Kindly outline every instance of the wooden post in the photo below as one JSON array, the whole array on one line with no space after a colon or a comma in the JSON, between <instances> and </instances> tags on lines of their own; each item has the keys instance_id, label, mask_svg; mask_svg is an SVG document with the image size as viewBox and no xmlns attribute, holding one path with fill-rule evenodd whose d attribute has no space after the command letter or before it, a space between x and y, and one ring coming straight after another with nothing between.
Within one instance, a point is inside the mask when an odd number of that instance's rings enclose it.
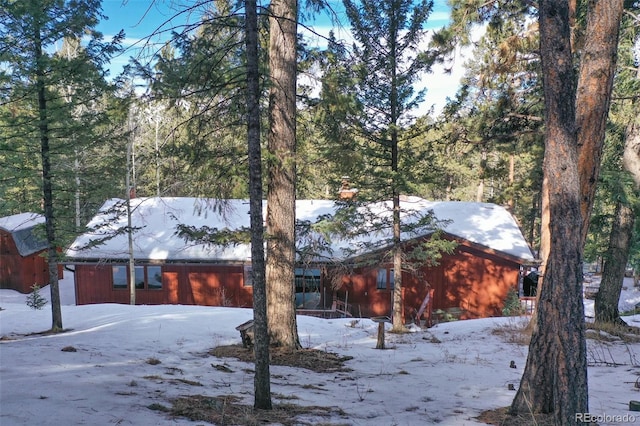
<instances>
[{"instance_id":1,"label":"wooden post","mask_svg":"<svg viewBox=\"0 0 640 426\"><path fill-rule=\"evenodd\" d=\"M379 322L378 325L378 333L377 340L376 349L384 349L385 347L385 329L384 322Z\"/></svg>"},{"instance_id":2,"label":"wooden post","mask_svg":"<svg viewBox=\"0 0 640 426\"><path fill-rule=\"evenodd\" d=\"M346 316L346 314L348 303L348 290L347 288L345 295L345 308L344 306L345 313L343 314L343 318L347 317Z\"/></svg>"},{"instance_id":3,"label":"wooden post","mask_svg":"<svg viewBox=\"0 0 640 426\"><path fill-rule=\"evenodd\" d=\"M378 324L378 331L376 349L385 349L385 322L391 322L390 318L386 316L379 316L377 317L373 317L370 319Z\"/></svg>"}]
</instances>

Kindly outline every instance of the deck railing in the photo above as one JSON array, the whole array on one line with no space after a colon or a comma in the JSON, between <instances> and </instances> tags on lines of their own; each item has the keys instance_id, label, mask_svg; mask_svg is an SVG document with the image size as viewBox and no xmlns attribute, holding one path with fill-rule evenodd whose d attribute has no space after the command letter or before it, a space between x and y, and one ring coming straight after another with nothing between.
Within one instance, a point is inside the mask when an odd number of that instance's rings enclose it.
<instances>
[{"instance_id":1,"label":"deck railing","mask_svg":"<svg viewBox=\"0 0 640 426\"><path fill-rule=\"evenodd\" d=\"M351 305L344 302L340 300L334 300L330 309L297 309L298 314L318 317L325 318L349 318L353 316L351 312Z\"/></svg>"}]
</instances>

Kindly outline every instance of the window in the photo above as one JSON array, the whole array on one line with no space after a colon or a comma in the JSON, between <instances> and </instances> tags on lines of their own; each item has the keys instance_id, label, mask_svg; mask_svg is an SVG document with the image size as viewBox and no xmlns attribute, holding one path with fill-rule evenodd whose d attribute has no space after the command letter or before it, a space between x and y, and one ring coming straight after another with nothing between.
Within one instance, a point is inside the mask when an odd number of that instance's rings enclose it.
<instances>
[{"instance_id":1,"label":"window","mask_svg":"<svg viewBox=\"0 0 640 426\"><path fill-rule=\"evenodd\" d=\"M245 264L244 269L244 275L243 286L246 287L251 287L253 286L253 282L252 267Z\"/></svg>"},{"instance_id":2,"label":"window","mask_svg":"<svg viewBox=\"0 0 640 426\"><path fill-rule=\"evenodd\" d=\"M160 266L147 266L147 281L148 289L153 290L162 290L162 274Z\"/></svg>"},{"instance_id":3,"label":"window","mask_svg":"<svg viewBox=\"0 0 640 426\"><path fill-rule=\"evenodd\" d=\"M144 275L145 271L145 267L143 266L135 266L135 287L138 291L145 288L145 279Z\"/></svg>"},{"instance_id":4,"label":"window","mask_svg":"<svg viewBox=\"0 0 640 426\"><path fill-rule=\"evenodd\" d=\"M128 287L127 282L127 269L126 265L122 265L118 266L113 266L112 269L113 289L125 289Z\"/></svg>"},{"instance_id":5,"label":"window","mask_svg":"<svg viewBox=\"0 0 640 426\"><path fill-rule=\"evenodd\" d=\"M377 273L376 288L380 290L394 289L394 269L386 269L380 268L382 269L378 269Z\"/></svg>"},{"instance_id":6,"label":"window","mask_svg":"<svg viewBox=\"0 0 640 426\"><path fill-rule=\"evenodd\" d=\"M162 272L160 266L135 266L134 279L136 290L162 290ZM112 266L112 271L113 289L128 289L128 265Z\"/></svg>"},{"instance_id":7,"label":"window","mask_svg":"<svg viewBox=\"0 0 640 426\"><path fill-rule=\"evenodd\" d=\"M321 272L320 269L309 269L295 268L295 280L296 292L302 292L319 291L320 285Z\"/></svg>"},{"instance_id":8,"label":"window","mask_svg":"<svg viewBox=\"0 0 640 426\"><path fill-rule=\"evenodd\" d=\"M387 287L387 273L386 269L378 269L377 274L377 289L386 289Z\"/></svg>"},{"instance_id":9,"label":"window","mask_svg":"<svg viewBox=\"0 0 640 426\"><path fill-rule=\"evenodd\" d=\"M321 277L321 273L320 269L295 268L295 299L296 307L302 309L317 309L321 301L320 293Z\"/></svg>"}]
</instances>

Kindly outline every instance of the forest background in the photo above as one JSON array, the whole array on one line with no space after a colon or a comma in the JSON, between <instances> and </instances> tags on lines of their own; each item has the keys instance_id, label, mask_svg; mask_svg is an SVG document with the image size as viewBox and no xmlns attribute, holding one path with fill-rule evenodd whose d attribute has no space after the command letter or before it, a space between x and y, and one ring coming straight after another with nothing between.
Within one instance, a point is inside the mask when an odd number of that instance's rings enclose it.
<instances>
[{"instance_id":1,"label":"forest background","mask_svg":"<svg viewBox=\"0 0 640 426\"><path fill-rule=\"evenodd\" d=\"M138 196L189 196L223 198L247 198L248 194L242 100L239 95L242 84L241 15L226 2L149 2L106 0L104 9L118 15L101 17L96 26L110 36L119 27L131 33L114 36L115 43L97 68L84 70L93 89L89 99L79 99L72 84L60 85L61 96L75 105L57 122L52 157L55 170L55 205L61 247L71 241L106 198L126 196L127 148L133 148L132 180ZM401 173L407 177L405 192L434 200L470 200L492 202L509 206L534 250L539 248L543 149L542 114L536 24L527 10L523 9L466 23L474 27L473 52L462 66L461 57L443 53L429 72L422 73L414 87L418 90L430 85L419 105L401 125ZM355 138L345 110L352 101L355 59L342 4L329 1L330 13L301 9L299 68L297 136L297 198L334 198L346 175L363 200L373 198L377 190L361 165L365 160L348 145ZM3 134L0 140L0 216L27 211L42 211L41 169L38 142L31 132L16 128L12 117L30 106L5 99L0 104ZM635 84L621 72L616 81L603 164L585 255L586 262L603 262L617 200L631 201L630 178L621 178L624 123L629 113L624 107ZM619 70L638 69L637 6L630 1L619 48ZM461 24L450 19L450 6L436 1L425 28L425 40ZM450 94L443 107L441 89L452 90L441 71L464 70L456 94ZM82 47L61 39L48 47L52 55L78 55ZM637 229L629 259L634 266L638 264ZM423 106L436 104L436 109L430 111ZM330 35L326 30L332 24L335 29Z\"/></svg>"},{"instance_id":2,"label":"forest background","mask_svg":"<svg viewBox=\"0 0 640 426\"><path fill-rule=\"evenodd\" d=\"M586 410L586 392L564 400L572 386L565 386L556 402L548 386L557 372L580 371L575 388L585 388L584 337L581 297L582 261L602 261L604 274L595 309L610 320L620 321L617 305L625 265L638 265L638 189L640 166L638 1L587 3L542 1L538 10L529 2L450 1L451 21L433 32L424 25L433 11L433 2L343 2L355 42L346 42L330 31L323 47L296 36L296 25L313 33L313 16L331 4L310 0L298 11L296 2L285 0L258 7L260 18L248 25L255 2L236 3L224 1L180 4L176 14L196 19L171 21L152 32L120 75L109 78L106 71L126 40L124 31L106 41L95 28L103 18L97 1L0 1L0 6L0 162L4 169L0 185L0 212L45 211L55 332L62 329L57 292L56 247L65 247L106 199L116 196L188 196L214 198L254 198L256 185L246 183L262 163L247 155L247 142L266 140L264 155L269 202L299 198L334 198L341 185L356 186L359 201L393 199L395 293L399 294L403 256L400 241L399 196L411 194L434 200L473 200L505 204L517 218L529 242L549 262L542 291L549 291L538 310L536 321L554 314L565 329L557 335L576 344L557 347L547 320L532 337L531 372L543 351L578 348L568 356L579 368L547 369L549 376L524 375L520 391L540 390L533 403L536 411L556 410L556 421L569 422L574 413ZM449 67L458 47L472 45L474 50L456 95L438 115L418 111L425 94L415 88L439 64ZM293 271L293 244L273 244L294 240L292 208L284 203L267 212L269 262L282 260L289 267L267 268L267 284L270 271L279 270L281 283L288 289L284 271ZM598 308L600 301L616 295L611 313ZM295 312L291 313L291 343L296 348ZM545 198L549 199L549 235L545 235ZM258 227L252 235L262 235L262 214L256 214ZM473 28L482 28L480 39L472 40ZM546 254L544 243L550 234L552 249ZM513 410L528 409L515 399ZM255 40L254 56L245 53ZM282 312L284 304L268 303ZM265 115L254 114L260 104Z\"/></svg>"}]
</instances>

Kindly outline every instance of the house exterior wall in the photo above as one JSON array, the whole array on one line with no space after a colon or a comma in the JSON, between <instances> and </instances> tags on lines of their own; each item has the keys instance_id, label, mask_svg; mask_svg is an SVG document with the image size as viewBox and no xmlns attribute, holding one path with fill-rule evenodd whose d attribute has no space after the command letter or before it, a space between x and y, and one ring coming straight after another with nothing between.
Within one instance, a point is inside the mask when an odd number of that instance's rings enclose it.
<instances>
[{"instance_id":1,"label":"house exterior wall","mask_svg":"<svg viewBox=\"0 0 640 426\"><path fill-rule=\"evenodd\" d=\"M244 287L243 266L173 264L160 265L162 277L162 289L145 288L136 290L136 304L177 304L192 305L252 307L252 287ZM116 265L127 269L127 263L113 264L98 263L96 264L75 264L75 275L76 303L79 305L101 303L117 303L128 304L130 299L130 292L128 288L114 288L112 267Z\"/></svg>"},{"instance_id":2,"label":"house exterior wall","mask_svg":"<svg viewBox=\"0 0 640 426\"><path fill-rule=\"evenodd\" d=\"M475 318L501 316L507 294L510 289L518 290L518 285L520 270L520 265L510 260L477 251L470 247L460 246L455 259L447 259L442 265L442 270L444 276L443 287L434 291L443 295L442 306L446 308L457 307L463 310L463 318ZM436 304L433 308L438 309Z\"/></svg>"},{"instance_id":3,"label":"house exterior wall","mask_svg":"<svg viewBox=\"0 0 640 426\"><path fill-rule=\"evenodd\" d=\"M16 290L22 293L31 293L31 287L35 284L41 287L47 285L49 281L48 272L48 263L43 255L46 251L41 251L24 257L19 254L18 250L11 234L4 231L0 230L0 288Z\"/></svg>"},{"instance_id":4,"label":"house exterior wall","mask_svg":"<svg viewBox=\"0 0 640 426\"><path fill-rule=\"evenodd\" d=\"M516 261L461 242L452 254L443 256L437 267L421 267L418 275L403 272L403 316L406 323L413 322L429 289L433 289L431 311L459 309L461 319L499 316L509 289L517 289L521 265ZM252 287L244 286L246 270L243 265L207 265L186 263L161 265L162 273L162 288L136 290L136 304L173 304L248 307L252 307ZM392 289L389 285L383 289L378 289L378 269L386 269L388 280L392 274L390 264L376 267L360 268L343 277L343 285L334 296L339 300L346 302L350 307L351 314L356 317L391 316ZM75 264L76 303L80 305L96 303L129 303L129 292L127 288L113 289L112 264ZM320 293L330 298L328 285L323 277ZM332 300L323 300L321 306L330 307Z\"/></svg>"},{"instance_id":5,"label":"house exterior wall","mask_svg":"<svg viewBox=\"0 0 640 426\"><path fill-rule=\"evenodd\" d=\"M433 291L431 311L453 309L460 309L461 319L500 316L507 293L511 288L518 289L520 266L516 261L508 259L465 245L459 245L453 254L443 256L438 266L420 268L419 275L403 272L403 316L406 323L413 322L430 287ZM355 271L346 281L338 294L347 295L353 316L391 316L392 296L392 288L377 289L378 268L362 268ZM378 266L391 272L392 264Z\"/></svg>"}]
</instances>

